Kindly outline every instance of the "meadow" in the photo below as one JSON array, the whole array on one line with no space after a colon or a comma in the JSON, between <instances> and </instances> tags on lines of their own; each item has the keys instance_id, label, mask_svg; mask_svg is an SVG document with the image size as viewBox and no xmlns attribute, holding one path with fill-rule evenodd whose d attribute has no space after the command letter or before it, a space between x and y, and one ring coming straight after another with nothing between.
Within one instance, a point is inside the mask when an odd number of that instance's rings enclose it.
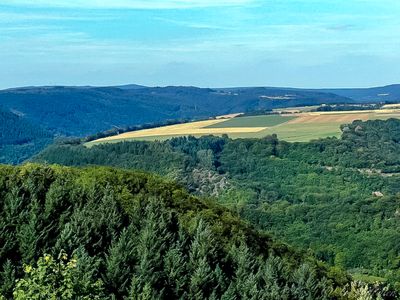
<instances>
[{"instance_id":1,"label":"meadow","mask_svg":"<svg viewBox=\"0 0 400 300\"><path fill-rule=\"evenodd\" d=\"M219 122L208 126L205 128L234 128L241 127L239 128L254 127L273 127L287 122L291 120L296 118L295 116L269 115L259 115L261 116L237 117L228 119L223 122Z\"/></svg>"},{"instance_id":2,"label":"meadow","mask_svg":"<svg viewBox=\"0 0 400 300\"><path fill-rule=\"evenodd\" d=\"M400 118L400 110L391 108L390 109L359 111L319 112L312 112L302 111L294 113L284 113L277 115L245 116L245 117L232 115L232 117L215 119L160 127L129 132L96 140L85 144L89 147L96 144L132 140L161 141L176 137L191 135L197 137L209 135L221 136L225 134L234 139L239 138L260 138L277 133L279 139L291 142L305 142L319 138L332 137L339 137L341 133L340 125L345 124L349 124L356 120L362 120L364 121L378 119Z\"/></svg>"}]
</instances>

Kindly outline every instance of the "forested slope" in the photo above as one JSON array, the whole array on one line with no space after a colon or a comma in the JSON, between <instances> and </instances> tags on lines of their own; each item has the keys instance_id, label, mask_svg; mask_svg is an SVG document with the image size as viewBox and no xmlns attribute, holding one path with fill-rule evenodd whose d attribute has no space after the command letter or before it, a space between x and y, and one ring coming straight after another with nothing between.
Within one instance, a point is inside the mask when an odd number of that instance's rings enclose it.
<instances>
[{"instance_id":1,"label":"forested slope","mask_svg":"<svg viewBox=\"0 0 400 300\"><path fill-rule=\"evenodd\" d=\"M400 253L399 243L400 235L398 230L400 223L400 177L399 173L400 163L400 120L391 119L386 121L356 121L352 124L344 126L342 139L331 138L305 143L288 143L280 141L274 136L261 139L230 140L226 137L179 138L164 142L129 142L96 146L89 149L81 145L56 145L49 148L36 158L37 161L70 165L83 165L98 164L153 171L177 180L188 187L193 193L215 196L219 202L237 211L254 225L271 232L279 238L305 249L311 249L319 258L332 265L344 268L359 276L361 274L378 276L397 284L400 279L398 260Z\"/></svg>"},{"instance_id":2,"label":"forested slope","mask_svg":"<svg viewBox=\"0 0 400 300\"><path fill-rule=\"evenodd\" d=\"M29 158L41 150L46 146L52 142L53 135L39 126L35 125L19 116L13 113L5 111L0 109L0 163L19 163Z\"/></svg>"},{"instance_id":3,"label":"forested slope","mask_svg":"<svg viewBox=\"0 0 400 300\"><path fill-rule=\"evenodd\" d=\"M336 297L354 298L358 293L356 287L342 289L349 279L335 270L329 270L313 259L297 252L248 226L230 211L194 197L175 184L151 175L108 168L95 168L77 169L53 166L42 166L29 164L21 167L0 166L0 294L7 298L24 299L332 299Z\"/></svg>"},{"instance_id":4,"label":"forested slope","mask_svg":"<svg viewBox=\"0 0 400 300\"><path fill-rule=\"evenodd\" d=\"M0 107L7 111L12 110L23 114L24 118L36 124L60 134L79 136L84 136L117 127L140 125L146 123L164 121L168 119L193 118L206 118L219 115L280 107L334 103L352 102L352 100L335 94L313 91L261 88L238 89L233 92L229 92L217 89L190 87L146 87L131 89L116 87L73 87L51 86L49 87L29 87L4 90L0 91Z\"/></svg>"}]
</instances>

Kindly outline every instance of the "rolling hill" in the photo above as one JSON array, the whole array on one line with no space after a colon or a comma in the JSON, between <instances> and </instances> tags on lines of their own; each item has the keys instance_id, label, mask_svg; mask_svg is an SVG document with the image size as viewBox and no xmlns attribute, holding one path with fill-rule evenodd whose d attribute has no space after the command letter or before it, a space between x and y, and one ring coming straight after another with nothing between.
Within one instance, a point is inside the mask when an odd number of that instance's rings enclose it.
<instances>
[{"instance_id":1,"label":"rolling hill","mask_svg":"<svg viewBox=\"0 0 400 300\"><path fill-rule=\"evenodd\" d=\"M353 99L357 102L365 102L369 103L374 102L400 102L400 84L393 84L395 85L390 85L382 87L367 88L363 88L335 89L322 89L317 91L322 92L334 93L334 94Z\"/></svg>"},{"instance_id":2,"label":"rolling hill","mask_svg":"<svg viewBox=\"0 0 400 300\"><path fill-rule=\"evenodd\" d=\"M377 94L390 94L382 98L391 100L397 97L398 86L385 87L376 89L324 90L311 90L287 88L256 87L252 88L203 88L179 86L157 87L148 87L133 84L124 86L106 87L94 87L88 86L76 87L54 86L15 88L0 91L0 109L4 112L19 116L19 120L28 122L31 126L26 126L28 132L33 125L45 131L51 136L70 136L81 137L95 134L112 128L116 129L148 123L161 123L168 120L197 119L205 119L215 116L233 113L269 110L278 108L325 104L352 103L382 100L373 98ZM19 163L34 153L43 148L44 143L36 143L36 147L20 156L17 146L9 146L7 151L3 153L2 162Z\"/></svg>"},{"instance_id":3,"label":"rolling hill","mask_svg":"<svg viewBox=\"0 0 400 300\"><path fill-rule=\"evenodd\" d=\"M121 126L134 125L171 119L190 118L206 118L212 116L231 113L290 106L307 105L326 103L352 102L347 98L327 93L300 91L292 91L281 89L255 88L234 90L235 92L203 88L189 87L159 87L151 88L132 86L118 87L34 87L12 89L0 91L0 106L7 110L16 112L24 118L42 126L56 133L67 135L82 136L109 129L114 126Z\"/></svg>"},{"instance_id":4,"label":"rolling hill","mask_svg":"<svg viewBox=\"0 0 400 300\"><path fill-rule=\"evenodd\" d=\"M322 260L331 265L347 269L356 276L363 276L373 281L387 281L398 285L400 274L397 262L400 252L399 241L400 211L400 119L356 121L344 127L341 138L327 138L304 143L287 143L273 136L249 139L230 139L226 137L205 136L200 138L182 137L158 142L138 141L99 144L89 148L82 145L52 145L35 158L36 162L75 166L104 165L129 169L138 169L153 172L177 180L195 194L213 196L220 203L236 211L251 223L294 245L313 252Z\"/></svg>"},{"instance_id":5,"label":"rolling hill","mask_svg":"<svg viewBox=\"0 0 400 300\"><path fill-rule=\"evenodd\" d=\"M343 289L349 278L343 273L331 270L311 257L297 251L246 224L234 213L209 201L198 199L173 183L148 174L101 167L78 169L56 166L43 166L28 164L21 167L0 166L0 203L0 299L233 299L241 299L245 294L247 299L334 299L345 294Z\"/></svg>"}]
</instances>

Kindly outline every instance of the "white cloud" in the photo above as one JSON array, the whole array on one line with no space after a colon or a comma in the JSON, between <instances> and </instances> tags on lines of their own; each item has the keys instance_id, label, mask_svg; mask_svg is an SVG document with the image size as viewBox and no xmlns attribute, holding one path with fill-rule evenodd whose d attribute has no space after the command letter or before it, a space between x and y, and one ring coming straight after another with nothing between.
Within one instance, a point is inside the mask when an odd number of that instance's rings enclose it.
<instances>
[{"instance_id":1,"label":"white cloud","mask_svg":"<svg viewBox=\"0 0 400 300\"><path fill-rule=\"evenodd\" d=\"M178 9L199 8L233 6L239 6L248 4L252 4L257 0L146 0L89 0L43 0L5 0L0 4L7 5L21 5L28 6L51 7L78 8L109 9L123 9L121 8L130 9Z\"/></svg>"},{"instance_id":2,"label":"white cloud","mask_svg":"<svg viewBox=\"0 0 400 300\"><path fill-rule=\"evenodd\" d=\"M0 23L18 23L22 22L47 21L77 21L81 20L112 19L112 17L105 15L97 15L83 16L63 14L63 15L59 14L51 13L53 14L47 13L30 13L22 12L24 13L6 12L0 12Z\"/></svg>"},{"instance_id":3,"label":"white cloud","mask_svg":"<svg viewBox=\"0 0 400 300\"><path fill-rule=\"evenodd\" d=\"M156 16L155 20L161 21L167 23L173 24L179 26L197 29L221 30L231 30L235 29L233 27L214 24L211 24L211 22L204 22L188 21L184 21L165 18L157 17Z\"/></svg>"}]
</instances>

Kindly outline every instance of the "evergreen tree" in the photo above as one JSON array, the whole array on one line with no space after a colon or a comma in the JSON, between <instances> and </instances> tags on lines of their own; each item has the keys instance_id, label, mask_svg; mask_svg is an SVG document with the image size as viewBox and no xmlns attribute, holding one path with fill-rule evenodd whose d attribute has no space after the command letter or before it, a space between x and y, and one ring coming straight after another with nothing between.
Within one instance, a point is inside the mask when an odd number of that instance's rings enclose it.
<instances>
[{"instance_id":1,"label":"evergreen tree","mask_svg":"<svg viewBox=\"0 0 400 300\"><path fill-rule=\"evenodd\" d=\"M124 228L119 237L112 242L108 253L105 259L106 269L105 278L105 282L109 290L112 291L117 298L121 298L123 296L127 296L128 289L131 283L131 275L133 271L133 266L138 263L135 259L137 255L135 247L135 241L137 241L137 234L131 224L128 228Z\"/></svg>"},{"instance_id":2,"label":"evergreen tree","mask_svg":"<svg viewBox=\"0 0 400 300\"><path fill-rule=\"evenodd\" d=\"M16 273L15 268L10 260L8 260L4 263L3 267L3 271L0 274L0 296L3 295L4 297L11 298L12 292L15 285L16 275Z\"/></svg>"},{"instance_id":3,"label":"evergreen tree","mask_svg":"<svg viewBox=\"0 0 400 300\"><path fill-rule=\"evenodd\" d=\"M189 258L189 268L191 275L189 289L189 299L205 299L211 295L213 283L215 282L214 271L212 264L215 254L215 250L214 239L210 230L203 220L199 219L194 233L194 237L190 247Z\"/></svg>"}]
</instances>

